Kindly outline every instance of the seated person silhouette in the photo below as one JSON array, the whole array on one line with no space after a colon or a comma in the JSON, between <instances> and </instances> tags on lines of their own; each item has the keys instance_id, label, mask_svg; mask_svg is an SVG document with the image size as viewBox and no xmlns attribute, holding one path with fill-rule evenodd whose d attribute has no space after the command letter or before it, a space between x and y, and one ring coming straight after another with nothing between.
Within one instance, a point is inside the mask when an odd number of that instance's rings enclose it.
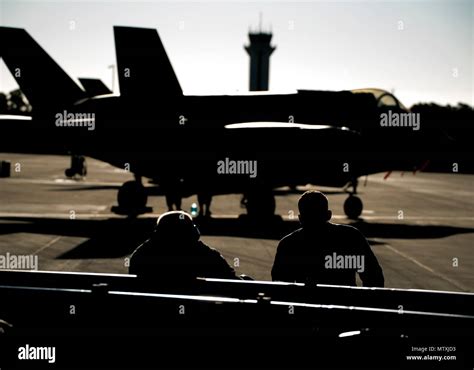
<instances>
[{"instance_id":1,"label":"seated person silhouette","mask_svg":"<svg viewBox=\"0 0 474 370\"><path fill-rule=\"evenodd\" d=\"M218 251L207 246L200 240L200 233L191 216L184 211L171 211L161 215L158 219L153 235L133 252L130 262L129 273L134 274L148 283L153 282L159 283L164 282L171 285L185 283L193 281L198 277L206 277L236 279L235 271L228 264Z\"/></svg>"},{"instance_id":2,"label":"seated person silhouette","mask_svg":"<svg viewBox=\"0 0 474 370\"><path fill-rule=\"evenodd\" d=\"M332 212L328 209L328 200L325 195L317 191L308 191L301 196L298 203L300 223L302 227L282 239L278 246L272 271L272 277L273 281L279 281L342 285L356 285L356 274L357 272L364 286L379 287L384 287L384 277L380 266L365 237L355 228L351 226L331 223Z\"/></svg>"}]
</instances>

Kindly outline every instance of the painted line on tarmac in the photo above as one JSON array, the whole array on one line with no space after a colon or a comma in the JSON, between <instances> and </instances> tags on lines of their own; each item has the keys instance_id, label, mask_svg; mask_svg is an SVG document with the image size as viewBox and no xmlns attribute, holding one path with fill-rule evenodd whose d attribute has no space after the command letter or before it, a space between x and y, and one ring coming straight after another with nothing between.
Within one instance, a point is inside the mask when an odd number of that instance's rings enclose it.
<instances>
[{"instance_id":1,"label":"painted line on tarmac","mask_svg":"<svg viewBox=\"0 0 474 370\"><path fill-rule=\"evenodd\" d=\"M469 292L470 290L465 287L456 281L452 279L441 273L440 273L420 262L416 259L403 252L400 251L392 246L388 244L384 244L385 247L398 255L415 264L421 268L431 273L439 278L448 282L460 290Z\"/></svg>"},{"instance_id":2,"label":"painted line on tarmac","mask_svg":"<svg viewBox=\"0 0 474 370\"><path fill-rule=\"evenodd\" d=\"M41 247L37 250L33 252L33 255L37 255L44 250L50 247L54 244L61 239L62 236L58 236L49 241L43 246Z\"/></svg>"}]
</instances>

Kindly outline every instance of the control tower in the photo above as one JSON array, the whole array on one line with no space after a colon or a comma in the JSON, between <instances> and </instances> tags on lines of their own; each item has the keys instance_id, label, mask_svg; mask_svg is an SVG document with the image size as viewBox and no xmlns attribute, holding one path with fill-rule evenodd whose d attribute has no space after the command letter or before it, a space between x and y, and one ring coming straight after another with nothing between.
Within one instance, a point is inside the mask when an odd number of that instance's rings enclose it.
<instances>
[{"instance_id":1,"label":"control tower","mask_svg":"<svg viewBox=\"0 0 474 370\"><path fill-rule=\"evenodd\" d=\"M272 33L262 32L260 28L260 31L255 33L249 31L250 44L244 47L250 57L250 85L249 87L250 91L265 91L269 89L269 67L270 57L276 47L270 45L272 37Z\"/></svg>"}]
</instances>

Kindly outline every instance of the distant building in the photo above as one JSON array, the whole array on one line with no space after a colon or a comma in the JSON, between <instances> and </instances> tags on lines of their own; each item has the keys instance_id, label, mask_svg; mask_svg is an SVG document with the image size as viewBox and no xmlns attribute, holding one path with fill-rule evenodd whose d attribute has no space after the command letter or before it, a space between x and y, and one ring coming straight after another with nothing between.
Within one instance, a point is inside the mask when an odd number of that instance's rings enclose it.
<instances>
[{"instance_id":1,"label":"distant building","mask_svg":"<svg viewBox=\"0 0 474 370\"><path fill-rule=\"evenodd\" d=\"M270 57L276 47L270 45L272 36L272 34L259 31L258 33L249 32L250 44L244 47L250 57L250 85L249 87L250 91L265 91L269 89L269 71Z\"/></svg>"}]
</instances>

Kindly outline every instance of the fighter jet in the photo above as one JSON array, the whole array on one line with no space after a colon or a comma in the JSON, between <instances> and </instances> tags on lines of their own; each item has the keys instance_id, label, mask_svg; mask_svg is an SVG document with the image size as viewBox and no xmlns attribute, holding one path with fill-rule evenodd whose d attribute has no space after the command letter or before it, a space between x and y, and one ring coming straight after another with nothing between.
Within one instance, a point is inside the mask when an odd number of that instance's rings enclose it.
<instances>
[{"instance_id":1,"label":"fighter jet","mask_svg":"<svg viewBox=\"0 0 474 370\"><path fill-rule=\"evenodd\" d=\"M135 181L124 183L117 194L119 209L129 214L141 213L146 207L147 193L142 184L142 177L150 178L164 188L178 189L184 197L204 191L213 194L244 193L249 216L264 217L275 214L274 188L310 184L339 187L351 185L352 190L344 205L344 211L351 219L360 216L363 207L361 199L356 197L358 180L362 176L383 171L412 168L426 160L426 151L431 148L424 131L414 131L408 126L396 131L380 128L380 109L389 93L376 96L373 91L301 91L291 94L260 94L205 96L185 96L156 29L114 27L120 96L110 95L92 96L80 88L24 29L0 27L0 55L33 107L33 119L29 121L27 131L17 121L3 126L10 138L7 149L42 152L69 151L93 157L134 173ZM21 139L23 134L34 137L33 143Z\"/></svg>"}]
</instances>

